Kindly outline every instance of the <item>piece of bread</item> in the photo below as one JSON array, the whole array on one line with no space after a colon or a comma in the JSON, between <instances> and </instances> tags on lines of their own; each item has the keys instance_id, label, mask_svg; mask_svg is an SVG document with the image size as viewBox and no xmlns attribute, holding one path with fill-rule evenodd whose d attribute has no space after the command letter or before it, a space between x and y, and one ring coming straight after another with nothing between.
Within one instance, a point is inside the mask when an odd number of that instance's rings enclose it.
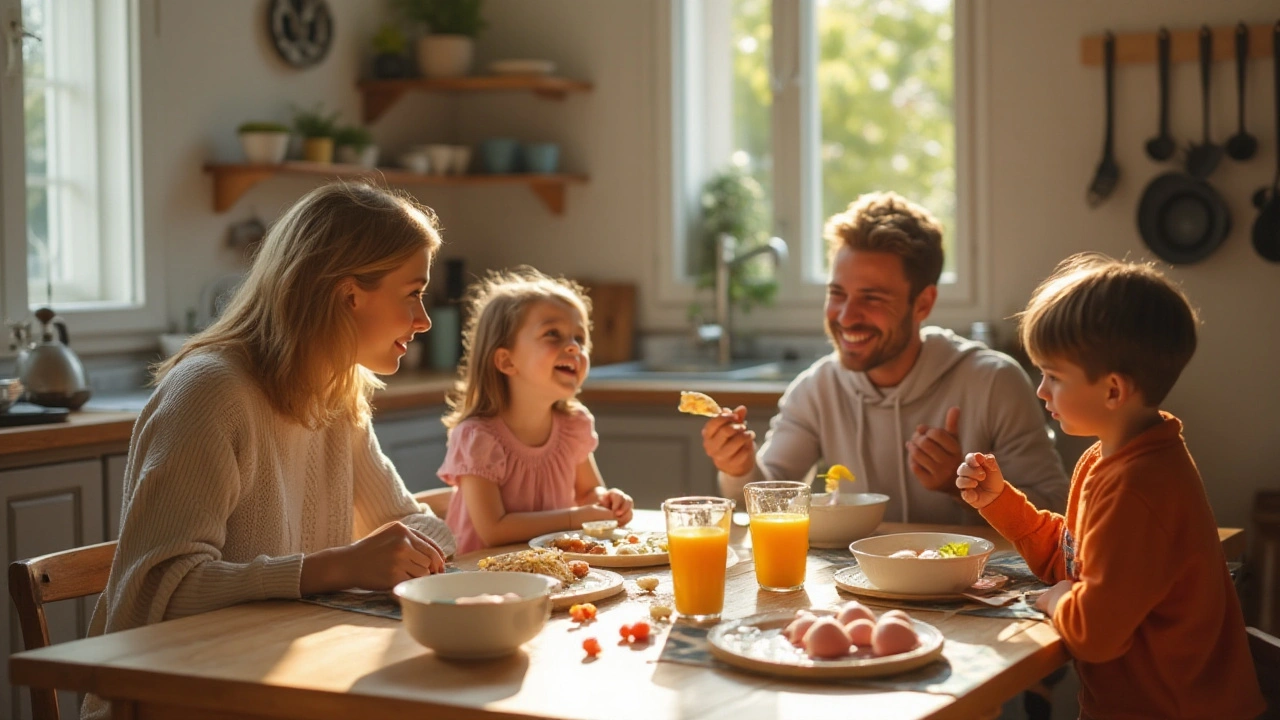
<instances>
[{"instance_id":1,"label":"piece of bread","mask_svg":"<svg viewBox=\"0 0 1280 720\"><path fill-rule=\"evenodd\" d=\"M682 391L678 408L680 412L711 417L719 416L721 408L716 401L707 395L699 392Z\"/></svg>"}]
</instances>

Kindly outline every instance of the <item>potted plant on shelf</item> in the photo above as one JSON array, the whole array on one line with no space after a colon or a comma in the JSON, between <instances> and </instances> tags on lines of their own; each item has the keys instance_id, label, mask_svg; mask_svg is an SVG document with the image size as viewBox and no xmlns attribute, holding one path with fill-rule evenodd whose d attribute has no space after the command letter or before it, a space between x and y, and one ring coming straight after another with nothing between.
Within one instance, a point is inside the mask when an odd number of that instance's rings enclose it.
<instances>
[{"instance_id":1,"label":"potted plant on shelf","mask_svg":"<svg viewBox=\"0 0 1280 720\"><path fill-rule=\"evenodd\" d=\"M700 199L701 214L697 234L696 256L697 284L698 289L712 288L715 284L715 254L720 236L726 233L737 240L737 252L741 254L768 242L767 221L764 212L764 192L757 180L741 169L734 167L716 174L704 184ZM754 306L772 304L778 288L771 269L763 257L759 263L753 258L729 274L729 291L730 304L746 313ZM701 305L694 303L689 310L690 318L703 316Z\"/></svg>"},{"instance_id":2,"label":"potted plant on shelf","mask_svg":"<svg viewBox=\"0 0 1280 720\"><path fill-rule=\"evenodd\" d=\"M274 122L252 121L243 123L238 129L238 137L246 162L253 164L279 164L284 160L288 146L290 131L287 126Z\"/></svg>"},{"instance_id":3,"label":"potted plant on shelf","mask_svg":"<svg viewBox=\"0 0 1280 720\"><path fill-rule=\"evenodd\" d=\"M428 33L418 41L417 52L420 71L428 78L447 78L464 76L470 72L474 51L474 39L486 25L481 13L482 0L394 0L401 15L410 20L425 24Z\"/></svg>"},{"instance_id":4,"label":"potted plant on shelf","mask_svg":"<svg viewBox=\"0 0 1280 720\"><path fill-rule=\"evenodd\" d=\"M373 142L373 135L367 128L359 126L344 126L336 129L334 133L334 143L337 162L360 165L367 168L372 168L376 166L379 150Z\"/></svg>"},{"instance_id":5,"label":"potted plant on shelf","mask_svg":"<svg viewBox=\"0 0 1280 720\"><path fill-rule=\"evenodd\" d=\"M409 73L409 67L405 52L407 41L403 32L393 24L384 24L373 37L371 42L375 54L373 61L373 75L379 79L392 79L406 77Z\"/></svg>"},{"instance_id":6,"label":"potted plant on shelf","mask_svg":"<svg viewBox=\"0 0 1280 720\"><path fill-rule=\"evenodd\" d=\"M338 113L326 114L322 111L322 105L318 103L313 111L295 111L294 128L303 139L303 155L307 161L319 163L331 163L333 159L334 137Z\"/></svg>"}]
</instances>

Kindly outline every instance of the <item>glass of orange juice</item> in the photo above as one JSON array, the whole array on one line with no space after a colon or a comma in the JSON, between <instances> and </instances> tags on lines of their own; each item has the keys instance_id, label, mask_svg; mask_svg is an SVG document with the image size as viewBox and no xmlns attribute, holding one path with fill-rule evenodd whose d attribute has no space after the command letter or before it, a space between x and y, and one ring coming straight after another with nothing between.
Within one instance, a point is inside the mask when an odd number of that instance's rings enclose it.
<instances>
[{"instance_id":1,"label":"glass of orange juice","mask_svg":"<svg viewBox=\"0 0 1280 720\"><path fill-rule=\"evenodd\" d=\"M803 588L808 548L810 489L807 483L783 481L750 482L743 487L749 519L756 577L761 589L778 592L796 591Z\"/></svg>"},{"instance_id":2,"label":"glass of orange juice","mask_svg":"<svg viewBox=\"0 0 1280 720\"><path fill-rule=\"evenodd\" d=\"M668 548L675 598L675 609L679 614L699 623L719 620L723 607L730 522L734 505L732 500L715 497L685 497L665 500L662 505L666 521Z\"/></svg>"}]
</instances>

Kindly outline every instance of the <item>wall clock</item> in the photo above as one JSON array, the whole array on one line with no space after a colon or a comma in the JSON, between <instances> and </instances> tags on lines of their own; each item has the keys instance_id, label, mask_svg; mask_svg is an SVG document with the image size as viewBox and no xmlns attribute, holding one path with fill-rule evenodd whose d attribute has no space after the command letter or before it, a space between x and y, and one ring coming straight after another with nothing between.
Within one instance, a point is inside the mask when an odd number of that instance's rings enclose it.
<instances>
[{"instance_id":1,"label":"wall clock","mask_svg":"<svg viewBox=\"0 0 1280 720\"><path fill-rule=\"evenodd\" d=\"M272 0L269 7L269 29L274 46L283 60L294 67L308 67L321 61L326 55L331 45L333 34L333 22L327 0Z\"/></svg>"}]
</instances>

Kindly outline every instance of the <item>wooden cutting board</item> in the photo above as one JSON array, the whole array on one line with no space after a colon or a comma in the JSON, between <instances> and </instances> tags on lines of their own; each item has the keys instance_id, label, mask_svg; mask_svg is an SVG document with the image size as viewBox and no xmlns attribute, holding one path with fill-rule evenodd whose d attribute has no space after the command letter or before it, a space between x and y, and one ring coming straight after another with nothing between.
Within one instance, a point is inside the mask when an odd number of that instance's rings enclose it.
<instances>
[{"instance_id":1,"label":"wooden cutting board","mask_svg":"<svg viewBox=\"0 0 1280 720\"><path fill-rule=\"evenodd\" d=\"M597 366L628 361L634 359L635 346L637 289L635 283L615 282L595 282L588 280L578 281L586 287L593 306L592 315L592 365Z\"/></svg>"}]
</instances>

